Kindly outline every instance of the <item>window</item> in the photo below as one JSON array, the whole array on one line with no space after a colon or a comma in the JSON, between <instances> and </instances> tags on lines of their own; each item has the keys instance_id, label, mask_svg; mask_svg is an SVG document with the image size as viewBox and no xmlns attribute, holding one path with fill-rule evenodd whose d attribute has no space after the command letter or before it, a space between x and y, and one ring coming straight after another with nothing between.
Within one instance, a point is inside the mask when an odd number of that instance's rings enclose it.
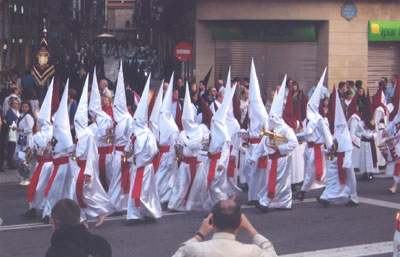
<instances>
[{"instance_id":1,"label":"window","mask_svg":"<svg viewBox=\"0 0 400 257\"><path fill-rule=\"evenodd\" d=\"M130 26L130 21L128 20L126 20L125 23L126 28L129 28Z\"/></svg>"}]
</instances>

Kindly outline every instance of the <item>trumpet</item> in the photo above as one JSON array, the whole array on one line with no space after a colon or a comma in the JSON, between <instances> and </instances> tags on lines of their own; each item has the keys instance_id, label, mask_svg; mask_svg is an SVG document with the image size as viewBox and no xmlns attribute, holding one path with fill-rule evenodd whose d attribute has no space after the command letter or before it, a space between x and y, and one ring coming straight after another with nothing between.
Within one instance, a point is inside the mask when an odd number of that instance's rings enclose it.
<instances>
[{"instance_id":1,"label":"trumpet","mask_svg":"<svg viewBox=\"0 0 400 257\"><path fill-rule=\"evenodd\" d=\"M128 158L129 159L133 154L134 150L134 146L131 142L129 146L129 151L127 152L125 151L124 153L123 162L126 162Z\"/></svg>"},{"instance_id":2,"label":"trumpet","mask_svg":"<svg viewBox=\"0 0 400 257\"><path fill-rule=\"evenodd\" d=\"M337 152L338 144L337 140L335 138L331 147L327 153L326 156L327 160L332 161L335 157Z\"/></svg>"},{"instance_id":3,"label":"trumpet","mask_svg":"<svg viewBox=\"0 0 400 257\"><path fill-rule=\"evenodd\" d=\"M286 143L288 143L288 140L284 135L276 133L275 132L266 130L264 126L261 129L260 133L260 137L266 136L269 137L270 141L270 145L275 145L277 146Z\"/></svg>"},{"instance_id":4,"label":"trumpet","mask_svg":"<svg viewBox=\"0 0 400 257\"><path fill-rule=\"evenodd\" d=\"M183 145L182 145L178 143L177 142L174 146L175 152L175 160L180 160L182 158L183 154Z\"/></svg>"},{"instance_id":5,"label":"trumpet","mask_svg":"<svg viewBox=\"0 0 400 257\"><path fill-rule=\"evenodd\" d=\"M50 140L46 139L46 146L42 148L41 152L40 150L40 155L43 156L43 155L51 153L53 147L52 140L48 141Z\"/></svg>"},{"instance_id":6,"label":"trumpet","mask_svg":"<svg viewBox=\"0 0 400 257\"><path fill-rule=\"evenodd\" d=\"M26 154L25 158L22 162L23 165L28 166L28 164L33 155L33 152L29 147L26 152Z\"/></svg>"},{"instance_id":7,"label":"trumpet","mask_svg":"<svg viewBox=\"0 0 400 257\"><path fill-rule=\"evenodd\" d=\"M107 135L107 139L106 140L107 144L110 144L113 140L115 138L114 129L112 126L108 128L109 132Z\"/></svg>"}]
</instances>

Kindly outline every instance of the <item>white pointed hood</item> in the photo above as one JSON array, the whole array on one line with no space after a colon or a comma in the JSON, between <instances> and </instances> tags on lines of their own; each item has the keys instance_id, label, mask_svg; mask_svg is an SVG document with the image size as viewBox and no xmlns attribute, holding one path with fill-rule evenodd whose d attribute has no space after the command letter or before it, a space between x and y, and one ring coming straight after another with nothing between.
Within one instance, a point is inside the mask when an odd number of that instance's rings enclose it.
<instances>
[{"instance_id":1,"label":"white pointed hood","mask_svg":"<svg viewBox=\"0 0 400 257\"><path fill-rule=\"evenodd\" d=\"M338 91L336 89L336 99L335 110L334 133L334 137L338 142L338 152L343 152L348 151L353 149L352 142L347 122L344 113L341 102L337 99L341 99L339 97Z\"/></svg>"},{"instance_id":2,"label":"white pointed hood","mask_svg":"<svg viewBox=\"0 0 400 257\"><path fill-rule=\"evenodd\" d=\"M147 133L151 133L148 127L148 109L149 97L149 93L151 74L149 74L145 87L143 91L138 105L133 118L132 128L134 136L136 137L135 144L135 152L141 152L146 144L147 137Z\"/></svg>"},{"instance_id":3,"label":"white pointed hood","mask_svg":"<svg viewBox=\"0 0 400 257\"><path fill-rule=\"evenodd\" d=\"M240 131L240 125L237 120L234 116L233 107L233 97L236 92L234 91L233 95L232 93L232 98L229 104L226 120L226 122L230 138L232 139L235 134L239 131ZM231 87L231 67L229 67L229 70L226 82L226 85L225 96L227 96L229 91L231 90L235 90ZM236 86L236 82L234 86L235 88Z\"/></svg>"},{"instance_id":4,"label":"white pointed hood","mask_svg":"<svg viewBox=\"0 0 400 257\"><path fill-rule=\"evenodd\" d=\"M53 92L54 76L49 86L46 94L39 112L37 119L37 123L41 128L42 132L47 134L52 135L53 130L53 126L51 120L51 112L52 98Z\"/></svg>"},{"instance_id":5,"label":"white pointed hood","mask_svg":"<svg viewBox=\"0 0 400 257\"><path fill-rule=\"evenodd\" d=\"M250 137L259 137L260 131L263 126L267 128L268 122L268 115L264 105L261 97L260 88L257 76L253 58L252 57L251 66L250 76L249 95L249 101L248 110L250 122L249 129L249 133Z\"/></svg>"},{"instance_id":6,"label":"white pointed hood","mask_svg":"<svg viewBox=\"0 0 400 257\"><path fill-rule=\"evenodd\" d=\"M226 121L229 108L229 104L231 104L233 95L235 93L236 85L234 87L226 92L222 103L216 112L213 116L211 122L211 127L210 134L211 132L210 152L213 153L219 151L222 144L227 141L231 141L228 130Z\"/></svg>"},{"instance_id":7,"label":"white pointed hood","mask_svg":"<svg viewBox=\"0 0 400 257\"><path fill-rule=\"evenodd\" d=\"M131 117L127 108L126 96L124 79L122 65L122 61L121 59L120 67L116 89L114 100L113 108L114 118L117 123L119 123L124 120L130 117Z\"/></svg>"},{"instance_id":8,"label":"white pointed hood","mask_svg":"<svg viewBox=\"0 0 400 257\"><path fill-rule=\"evenodd\" d=\"M168 144L169 146L169 140L172 133L179 132L179 131L178 127L175 121L171 112L172 106L173 83L173 81L174 73L172 73L170 81L166 92L162 103L159 116L159 120L158 124L159 128L163 128L160 131L160 142L159 140L160 145L163 145Z\"/></svg>"},{"instance_id":9,"label":"white pointed hood","mask_svg":"<svg viewBox=\"0 0 400 257\"><path fill-rule=\"evenodd\" d=\"M79 103L75 114L74 121L75 130L78 140L85 135L86 132L85 132L88 127L88 90L89 78L89 74L88 74L85 81L84 88L83 88Z\"/></svg>"},{"instance_id":10,"label":"white pointed hood","mask_svg":"<svg viewBox=\"0 0 400 257\"><path fill-rule=\"evenodd\" d=\"M57 111L57 114L54 121L53 134L54 137L57 141L57 143L53 150L56 153L67 150L73 146L73 142L72 137L70 130L70 125L68 111L68 97L69 81L68 79Z\"/></svg>"},{"instance_id":11,"label":"white pointed hood","mask_svg":"<svg viewBox=\"0 0 400 257\"><path fill-rule=\"evenodd\" d=\"M160 87L157 94L156 99L154 103L153 109L150 116L149 122L149 126L150 130L151 130L156 138L157 142L159 142L159 130L158 123L160 110L163 99L163 88L164 80L162 80Z\"/></svg>"},{"instance_id":12,"label":"white pointed hood","mask_svg":"<svg viewBox=\"0 0 400 257\"><path fill-rule=\"evenodd\" d=\"M319 109L321 92L323 85L327 69L327 67L325 67L324 71L314 91L307 104L307 112L306 114L309 121L314 123L323 117L319 114Z\"/></svg>"},{"instance_id":13,"label":"white pointed hood","mask_svg":"<svg viewBox=\"0 0 400 257\"><path fill-rule=\"evenodd\" d=\"M269 129L272 130L284 124L283 115L284 103L286 99L285 98L286 86L287 74L285 74L285 75L280 88L278 92L275 96L272 103L271 108L269 115Z\"/></svg>"},{"instance_id":14,"label":"white pointed hood","mask_svg":"<svg viewBox=\"0 0 400 257\"><path fill-rule=\"evenodd\" d=\"M183 128L188 136L196 134L202 133L201 129L194 119L194 114L191 100L189 86L187 81L186 84L186 88L184 102L182 116L182 120Z\"/></svg>"}]
</instances>

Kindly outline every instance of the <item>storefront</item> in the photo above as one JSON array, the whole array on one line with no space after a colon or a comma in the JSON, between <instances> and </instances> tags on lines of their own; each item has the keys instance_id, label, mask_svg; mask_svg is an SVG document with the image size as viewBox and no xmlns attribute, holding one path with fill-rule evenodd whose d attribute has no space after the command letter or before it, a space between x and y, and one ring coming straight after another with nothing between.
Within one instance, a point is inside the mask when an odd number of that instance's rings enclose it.
<instances>
[{"instance_id":1,"label":"storefront","mask_svg":"<svg viewBox=\"0 0 400 257\"><path fill-rule=\"evenodd\" d=\"M368 40L368 87L373 91L377 90L379 80L383 77L387 77L390 84L390 79L392 75L397 75L400 71L400 21L380 21L372 20L369 21Z\"/></svg>"}]
</instances>

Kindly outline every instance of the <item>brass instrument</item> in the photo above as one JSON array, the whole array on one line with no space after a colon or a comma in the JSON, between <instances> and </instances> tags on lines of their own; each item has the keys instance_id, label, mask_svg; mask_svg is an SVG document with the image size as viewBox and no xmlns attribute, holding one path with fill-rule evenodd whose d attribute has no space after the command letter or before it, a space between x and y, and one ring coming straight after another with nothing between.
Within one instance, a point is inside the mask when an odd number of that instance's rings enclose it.
<instances>
[{"instance_id":1,"label":"brass instrument","mask_svg":"<svg viewBox=\"0 0 400 257\"><path fill-rule=\"evenodd\" d=\"M175 152L175 160L180 160L182 158L183 154L183 145L182 145L178 143L177 142L174 146Z\"/></svg>"},{"instance_id":2,"label":"brass instrument","mask_svg":"<svg viewBox=\"0 0 400 257\"><path fill-rule=\"evenodd\" d=\"M133 157L134 150L134 146L131 142L129 146L129 151L127 152L125 151L124 153L123 162L126 162L128 158L129 159L132 155Z\"/></svg>"},{"instance_id":3,"label":"brass instrument","mask_svg":"<svg viewBox=\"0 0 400 257\"><path fill-rule=\"evenodd\" d=\"M338 144L337 140L335 138L331 147L327 153L326 156L327 160L331 161L334 160L335 157L337 152Z\"/></svg>"},{"instance_id":4,"label":"brass instrument","mask_svg":"<svg viewBox=\"0 0 400 257\"><path fill-rule=\"evenodd\" d=\"M114 132L114 128L112 126L110 127L109 128L109 133L107 134L107 138L106 140L107 144L113 143L111 142L114 140L115 136Z\"/></svg>"},{"instance_id":5,"label":"brass instrument","mask_svg":"<svg viewBox=\"0 0 400 257\"><path fill-rule=\"evenodd\" d=\"M288 143L288 140L284 135L276 133L275 132L266 130L264 126L261 129L260 133L260 137L266 136L270 139L268 144L266 141L267 146L270 145L278 146L285 143Z\"/></svg>"},{"instance_id":6,"label":"brass instrument","mask_svg":"<svg viewBox=\"0 0 400 257\"><path fill-rule=\"evenodd\" d=\"M40 155L42 156L48 154L50 154L52 150L53 146L52 142L51 141L51 140L46 139L46 146L42 148L41 152L40 150Z\"/></svg>"},{"instance_id":7,"label":"brass instrument","mask_svg":"<svg viewBox=\"0 0 400 257\"><path fill-rule=\"evenodd\" d=\"M248 138L248 140L242 143L242 147L244 148L248 148L250 143L249 140Z\"/></svg>"},{"instance_id":8,"label":"brass instrument","mask_svg":"<svg viewBox=\"0 0 400 257\"><path fill-rule=\"evenodd\" d=\"M26 152L25 158L22 162L23 165L28 166L28 164L33 155L33 152L29 147Z\"/></svg>"}]
</instances>

